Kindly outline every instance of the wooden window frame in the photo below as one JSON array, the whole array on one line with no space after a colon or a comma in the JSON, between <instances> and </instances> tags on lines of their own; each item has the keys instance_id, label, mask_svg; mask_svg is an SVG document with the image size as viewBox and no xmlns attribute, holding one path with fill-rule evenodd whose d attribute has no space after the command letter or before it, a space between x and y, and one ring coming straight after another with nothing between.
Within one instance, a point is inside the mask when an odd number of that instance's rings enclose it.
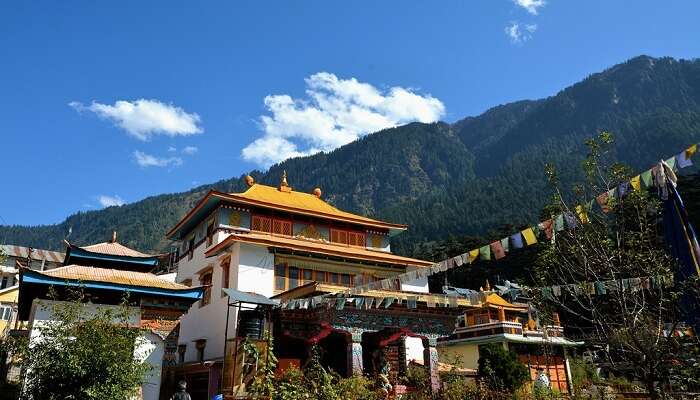
<instances>
[{"instance_id":1,"label":"wooden window frame","mask_svg":"<svg viewBox=\"0 0 700 400\"><path fill-rule=\"evenodd\" d=\"M222 273L222 286L221 284L222 289L230 287L231 257L227 256L221 263ZM225 297L227 295L221 290L221 297Z\"/></svg>"},{"instance_id":2,"label":"wooden window frame","mask_svg":"<svg viewBox=\"0 0 700 400\"><path fill-rule=\"evenodd\" d=\"M304 285L312 282L316 282L324 284L329 284L346 287L354 287L355 283L355 278L352 274L346 273L326 271L300 267L286 263L282 263L274 265L274 290L280 292L284 292ZM298 284L293 287L290 285L291 279L291 272L292 268L299 272L296 278ZM277 284L280 278L284 279L283 287ZM311 279L305 277L310 271ZM333 276L337 277L336 281L332 281ZM277 272L283 272L282 276Z\"/></svg>"},{"instance_id":3,"label":"wooden window frame","mask_svg":"<svg viewBox=\"0 0 700 400\"><path fill-rule=\"evenodd\" d=\"M209 221L208 220L206 227L206 247L210 247L213 243L213 237L216 231L215 224L215 220L213 219Z\"/></svg>"},{"instance_id":4,"label":"wooden window frame","mask_svg":"<svg viewBox=\"0 0 700 400\"><path fill-rule=\"evenodd\" d=\"M204 286L207 285L204 289L202 297L200 301L200 308L204 307L209 304L211 304L211 297L213 281L213 268L209 268L202 272L199 276L200 285ZM208 285L207 282L206 284L204 278L208 275L210 276Z\"/></svg>"}]
</instances>

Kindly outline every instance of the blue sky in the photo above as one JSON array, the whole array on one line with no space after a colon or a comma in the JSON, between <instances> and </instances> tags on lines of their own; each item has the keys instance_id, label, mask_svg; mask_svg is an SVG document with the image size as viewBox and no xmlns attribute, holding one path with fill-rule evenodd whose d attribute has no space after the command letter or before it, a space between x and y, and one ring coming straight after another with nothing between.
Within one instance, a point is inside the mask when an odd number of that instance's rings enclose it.
<instances>
[{"instance_id":1,"label":"blue sky","mask_svg":"<svg viewBox=\"0 0 700 400\"><path fill-rule=\"evenodd\" d=\"M76 2L1 2L0 11L0 130L4 171L0 202L0 224L43 224L59 222L73 212L138 200L153 194L180 191L263 167L287 156L331 149L378 128L414 121L444 120L452 122L502 103L548 96L594 72L640 54L693 58L700 56L700 1L497 0L443 1L228 1L188 2L166 1Z\"/></svg>"}]
</instances>

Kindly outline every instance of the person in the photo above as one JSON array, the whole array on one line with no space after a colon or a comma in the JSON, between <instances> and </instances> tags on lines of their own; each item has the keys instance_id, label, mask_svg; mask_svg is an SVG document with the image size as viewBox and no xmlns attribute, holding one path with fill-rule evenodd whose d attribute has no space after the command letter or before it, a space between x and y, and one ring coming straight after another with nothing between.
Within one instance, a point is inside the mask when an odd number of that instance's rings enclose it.
<instances>
[{"instance_id":1,"label":"person","mask_svg":"<svg viewBox=\"0 0 700 400\"><path fill-rule=\"evenodd\" d=\"M172 400L192 400L190 395L187 393L186 389L187 385L185 381L183 380L178 383L178 389L176 393L169 399Z\"/></svg>"},{"instance_id":2,"label":"person","mask_svg":"<svg viewBox=\"0 0 700 400\"><path fill-rule=\"evenodd\" d=\"M538 368L538 375L535 381L534 385L535 389L542 390L551 388L550 387L550 382L549 378L546 373L545 375L544 369L540 368L539 370Z\"/></svg>"}]
</instances>

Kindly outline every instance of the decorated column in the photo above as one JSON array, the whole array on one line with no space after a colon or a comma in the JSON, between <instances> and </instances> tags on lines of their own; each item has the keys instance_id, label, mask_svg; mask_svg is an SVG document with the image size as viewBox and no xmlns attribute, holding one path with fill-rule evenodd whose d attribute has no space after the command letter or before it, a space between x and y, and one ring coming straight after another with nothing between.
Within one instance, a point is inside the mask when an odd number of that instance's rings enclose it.
<instances>
[{"instance_id":1,"label":"decorated column","mask_svg":"<svg viewBox=\"0 0 700 400\"><path fill-rule=\"evenodd\" d=\"M363 359L362 336L362 331L355 331L351 332L347 350L348 352L347 358L348 362L348 366L347 371L353 375L363 375Z\"/></svg>"},{"instance_id":2,"label":"decorated column","mask_svg":"<svg viewBox=\"0 0 700 400\"><path fill-rule=\"evenodd\" d=\"M430 383L432 391L437 392L440 388L440 381L438 367L438 362L437 339L436 337L423 338L424 354L424 366L428 368Z\"/></svg>"}]
</instances>

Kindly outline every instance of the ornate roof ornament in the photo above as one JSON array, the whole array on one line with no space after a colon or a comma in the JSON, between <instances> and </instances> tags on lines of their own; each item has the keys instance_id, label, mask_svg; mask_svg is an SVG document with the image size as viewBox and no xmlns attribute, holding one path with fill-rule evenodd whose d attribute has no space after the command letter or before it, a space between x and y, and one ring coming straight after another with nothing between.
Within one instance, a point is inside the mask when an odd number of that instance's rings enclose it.
<instances>
[{"instance_id":1,"label":"ornate roof ornament","mask_svg":"<svg viewBox=\"0 0 700 400\"><path fill-rule=\"evenodd\" d=\"M283 172L280 184L279 189L282 192L286 192L288 193L292 191L292 189L289 185L287 181L287 174L286 170L283 170Z\"/></svg>"}]
</instances>

